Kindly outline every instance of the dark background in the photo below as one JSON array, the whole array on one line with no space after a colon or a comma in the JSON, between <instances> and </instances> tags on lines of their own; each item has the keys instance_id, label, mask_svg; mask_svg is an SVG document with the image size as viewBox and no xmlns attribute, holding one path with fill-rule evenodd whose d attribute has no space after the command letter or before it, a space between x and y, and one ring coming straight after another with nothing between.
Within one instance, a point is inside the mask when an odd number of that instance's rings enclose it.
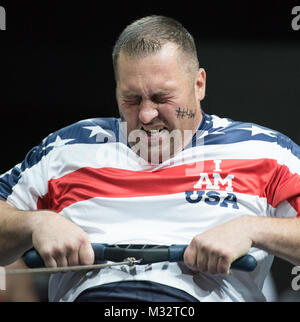
<instances>
[{"instance_id":1,"label":"dark background","mask_svg":"<svg viewBox=\"0 0 300 322\"><path fill-rule=\"evenodd\" d=\"M1 123L0 132L1 144L0 173L4 172L23 159L26 152L51 132L81 119L105 116L117 116L117 108L114 94L115 86L111 61L111 51L116 39L124 27L135 19L151 14L163 14L179 20L194 36L197 44L200 63L207 71L207 95L201 106L208 113L228 117L237 120L254 122L282 132L300 144L299 112L300 50L300 31L294 31L291 26L292 17L291 12L294 5L300 5L300 1L162 1L119 1L105 3L101 1L0 1L0 5L6 8L7 31L0 31L0 99ZM281 296L285 290L291 290L291 265L276 258L272 270L277 290Z\"/></svg>"}]
</instances>

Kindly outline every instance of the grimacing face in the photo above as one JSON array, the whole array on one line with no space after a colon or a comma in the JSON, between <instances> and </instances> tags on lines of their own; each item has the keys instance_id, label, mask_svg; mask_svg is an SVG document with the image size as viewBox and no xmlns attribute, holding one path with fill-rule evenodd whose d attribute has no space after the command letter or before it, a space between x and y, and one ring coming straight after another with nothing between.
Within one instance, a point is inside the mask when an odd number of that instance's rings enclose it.
<instances>
[{"instance_id":1,"label":"grimacing face","mask_svg":"<svg viewBox=\"0 0 300 322\"><path fill-rule=\"evenodd\" d=\"M200 102L205 96L206 75L204 69L200 69L192 75L188 74L182 54L174 43L166 43L159 52L141 57L131 57L121 51L118 60L116 96L120 114L123 119L128 141L132 149L141 157L149 163L154 164L160 163L171 158L183 149L189 142L201 123L202 117Z\"/></svg>"}]
</instances>

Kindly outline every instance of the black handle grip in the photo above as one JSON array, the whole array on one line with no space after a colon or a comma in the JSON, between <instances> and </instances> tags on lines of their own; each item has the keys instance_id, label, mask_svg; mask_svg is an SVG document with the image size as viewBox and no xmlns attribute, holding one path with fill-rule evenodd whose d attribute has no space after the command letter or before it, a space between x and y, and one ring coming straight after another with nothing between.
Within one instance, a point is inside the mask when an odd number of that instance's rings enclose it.
<instances>
[{"instance_id":1,"label":"black handle grip","mask_svg":"<svg viewBox=\"0 0 300 322\"><path fill-rule=\"evenodd\" d=\"M235 269L249 272L253 271L256 267L257 266L257 262L255 258L251 255L247 254L243 256L232 262L231 267L233 269ZM185 250L188 246L189 245L173 245L168 248L169 252L169 261L172 262L178 262L183 261L183 257Z\"/></svg>"},{"instance_id":2,"label":"black handle grip","mask_svg":"<svg viewBox=\"0 0 300 322\"><path fill-rule=\"evenodd\" d=\"M112 247L107 244L94 243L92 245L95 255L95 260L96 262L108 260L118 262L123 260L128 257L134 257L137 259L143 258L141 264L147 264L166 261L173 262L178 262L183 261L184 252L188 245L174 245L164 248L148 248L138 249L132 248ZM256 259L251 255L248 254L238 259L231 264L231 268L249 272L254 270L257 265ZM38 253L33 249L24 254L24 261L27 266L31 268L44 267L44 262Z\"/></svg>"}]
</instances>

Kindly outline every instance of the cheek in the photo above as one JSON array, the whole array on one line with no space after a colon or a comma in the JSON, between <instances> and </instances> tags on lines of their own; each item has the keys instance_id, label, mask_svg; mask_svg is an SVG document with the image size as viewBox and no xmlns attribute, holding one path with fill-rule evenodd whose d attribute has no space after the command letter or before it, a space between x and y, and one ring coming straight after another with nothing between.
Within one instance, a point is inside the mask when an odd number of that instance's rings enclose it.
<instances>
[{"instance_id":1,"label":"cheek","mask_svg":"<svg viewBox=\"0 0 300 322\"><path fill-rule=\"evenodd\" d=\"M189 118L193 113L191 109L186 106L190 106L189 104L183 103L179 103L175 105L174 105L168 109L164 115L164 116L169 124L173 129L183 129L187 126L184 125L189 122Z\"/></svg>"},{"instance_id":2,"label":"cheek","mask_svg":"<svg viewBox=\"0 0 300 322\"><path fill-rule=\"evenodd\" d=\"M119 112L123 121L125 121L127 124L127 128L130 132L131 131L137 128L139 123L137 110L136 112L135 109L119 108Z\"/></svg>"},{"instance_id":3,"label":"cheek","mask_svg":"<svg viewBox=\"0 0 300 322\"><path fill-rule=\"evenodd\" d=\"M195 104L191 104L186 102L184 103L178 103L174 105L170 106L163 111L160 118L164 120L165 124L167 124L170 130L171 129L172 130L177 129L182 131L186 129L190 129L192 124L194 123L194 120L197 116Z\"/></svg>"},{"instance_id":4,"label":"cheek","mask_svg":"<svg viewBox=\"0 0 300 322\"><path fill-rule=\"evenodd\" d=\"M166 105L161 106L159 110L159 119L163 121L165 123L171 126L173 126L178 122L176 116L176 111L178 108L179 104L177 103L174 104Z\"/></svg>"}]
</instances>

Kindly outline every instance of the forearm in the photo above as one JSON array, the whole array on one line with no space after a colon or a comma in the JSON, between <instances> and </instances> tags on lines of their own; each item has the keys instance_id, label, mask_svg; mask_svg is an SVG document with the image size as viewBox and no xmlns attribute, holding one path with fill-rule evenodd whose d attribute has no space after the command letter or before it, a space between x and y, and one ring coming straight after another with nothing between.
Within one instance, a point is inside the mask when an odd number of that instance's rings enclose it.
<instances>
[{"instance_id":1,"label":"forearm","mask_svg":"<svg viewBox=\"0 0 300 322\"><path fill-rule=\"evenodd\" d=\"M21 256L25 251L32 247L32 232L31 228L32 216L33 212L19 210L9 205L5 201L0 201L0 265L2 266L7 265L11 263Z\"/></svg>"},{"instance_id":2,"label":"forearm","mask_svg":"<svg viewBox=\"0 0 300 322\"><path fill-rule=\"evenodd\" d=\"M27 250L32 247L36 249L43 259L46 266L50 267L74 265L88 265L94 263L94 252L90 243L89 236L78 226L58 213L49 210L27 211L21 211L5 203L0 201L0 265L4 266L14 261L18 258Z\"/></svg>"},{"instance_id":3,"label":"forearm","mask_svg":"<svg viewBox=\"0 0 300 322\"><path fill-rule=\"evenodd\" d=\"M208 272L212 274L220 273L223 274L229 273L230 266L233 261L249 252L250 247L256 247L276 256L284 259L296 265L300 265L300 218L280 218L245 216L241 216L210 229L195 236L187 248L184 254L184 263L193 271Z\"/></svg>"},{"instance_id":4,"label":"forearm","mask_svg":"<svg viewBox=\"0 0 300 322\"><path fill-rule=\"evenodd\" d=\"M280 257L296 265L300 265L300 218L288 218L254 217L244 217L245 221L245 228L251 231L252 246L262 249L278 257Z\"/></svg>"}]
</instances>

